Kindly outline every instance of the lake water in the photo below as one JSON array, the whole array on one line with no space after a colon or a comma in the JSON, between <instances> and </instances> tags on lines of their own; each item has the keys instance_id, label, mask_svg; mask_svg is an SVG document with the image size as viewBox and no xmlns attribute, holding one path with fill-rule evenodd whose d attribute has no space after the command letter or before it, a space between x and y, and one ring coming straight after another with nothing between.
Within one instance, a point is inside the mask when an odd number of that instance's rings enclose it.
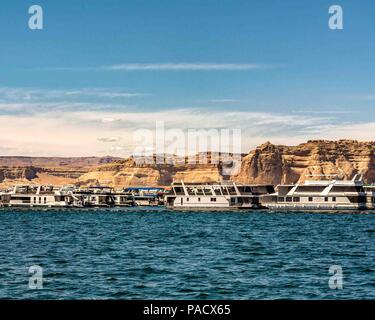
<instances>
[{"instance_id":1,"label":"lake water","mask_svg":"<svg viewBox=\"0 0 375 320\"><path fill-rule=\"evenodd\" d=\"M0 298L21 299L335 299L375 299L375 214L323 213L221 212L174 212L161 208L141 209L127 208L123 209L72 210L26 210L0 209ZM32 264L43 268L43 289L29 289L29 268ZM341 266L343 273L343 288L335 290L329 288L329 268L333 265Z\"/></svg>"}]
</instances>

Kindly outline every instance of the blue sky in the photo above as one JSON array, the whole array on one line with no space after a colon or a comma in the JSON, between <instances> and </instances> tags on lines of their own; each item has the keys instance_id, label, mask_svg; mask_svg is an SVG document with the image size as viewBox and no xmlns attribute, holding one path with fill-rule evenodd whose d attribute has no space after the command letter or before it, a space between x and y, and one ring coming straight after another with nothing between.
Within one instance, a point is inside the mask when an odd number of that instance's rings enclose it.
<instances>
[{"instance_id":1,"label":"blue sky","mask_svg":"<svg viewBox=\"0 0 375 320\"><path fill-rule=\"evenodd\" d=\"M0 150L1 154L48 155L96 155L111 154L124 155L132 149L130 136L135 129L152 127L156 119L165 119L167 128L242 128L244 152L267 139L274 143L295 144L313 138L331 139L352 138L374 141L375 117L372 112L375 101L375 8L371 0L355 1L342 0L338 1L313 0L305 1L222 1L216 0L110 1L15 1L5 0L1 4L0 33L1 44L0 57ZM44 30L32 32L28 27L28 7L33 4L42 5L44 12ZM328 8L333 4L342 5L344 12L344 30L333 31L328 28ZM81 134L85 144L75 140L77 133ZM64 133L69 139L62 139Z\"/></svg>"}]
</instances>

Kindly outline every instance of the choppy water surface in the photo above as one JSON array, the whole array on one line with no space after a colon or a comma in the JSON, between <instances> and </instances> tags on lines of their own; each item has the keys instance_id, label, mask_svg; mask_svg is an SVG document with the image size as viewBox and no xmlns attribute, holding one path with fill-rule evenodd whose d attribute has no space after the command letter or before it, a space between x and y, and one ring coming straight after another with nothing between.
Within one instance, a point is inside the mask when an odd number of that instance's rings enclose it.
<instances>
[{"instance_id":1,"label":"choppy water surface","mask_svg":"<svg viewBox=\"0 0 375 320\"><path fill-rule=\"evenodd\" d=\"M375 214L343 214L243 212L174 212L159 208L153 209L130 209L86 210L0 210L0 298L23 299L236 299L292 299L375 298ZM343 290L331 290L328 285L329 275L328 270L331 265L342 265L344 277ZM28 268L32 265L42 266L44 279L43 289L35 290L29 289L29 277Z\"/></svg>"}]
</instances>

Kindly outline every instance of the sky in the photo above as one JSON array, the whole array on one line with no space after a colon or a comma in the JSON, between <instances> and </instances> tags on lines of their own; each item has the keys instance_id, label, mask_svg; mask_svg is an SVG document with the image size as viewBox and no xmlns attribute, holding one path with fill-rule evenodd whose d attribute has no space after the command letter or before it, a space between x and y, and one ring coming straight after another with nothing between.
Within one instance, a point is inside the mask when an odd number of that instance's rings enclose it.
<instances>
[{"instance_id":1,"label":"sky","mask_svg":"<svg viewBox=\"0 0 375 320\"><path fill-rule=\"evenodd\" d=\"M115 1L82 0L48 1L5 0L1 2L0 27L0 155L49 156L127 156L133 152L138 142L134 138L141 129L153 130L157 122L163 121L166 130L211 129L240 129L242 133L241 148L244 153L267 141L277 144L294 145L312 139L345 139L374 140L375 124L375 7L372 1L276 0L159 0ZM335 3L343 8L344 30L331 30L328 25L330 15L327 9ZM28 8L35 3L43 8L43 30L31 30L28 25L29 17Z\"/></svg>"}]
</instances>

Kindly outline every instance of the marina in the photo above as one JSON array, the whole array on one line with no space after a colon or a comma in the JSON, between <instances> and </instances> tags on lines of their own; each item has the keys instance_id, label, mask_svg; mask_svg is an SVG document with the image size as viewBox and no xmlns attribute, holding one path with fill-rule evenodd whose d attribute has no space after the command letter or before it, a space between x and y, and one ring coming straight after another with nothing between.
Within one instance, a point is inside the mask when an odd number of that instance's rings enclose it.
<instances>
[{"instance_id":1,"label":"marina","mask_svg":"<svg viewBox=\"0 0 375 320\"><path fill-rule=\"evenodd\" d=\"M103 186L80 187L70 186L18 185L0 192L0 207L16 207L69 208L100 208L123 207L151 207L164 206L169 209L180 210L282 210L320 211L367 210L375 209L375 185L364 185L362 175L355 175L352 180L307 180L301 183L291 184L281 184L276 186L265 184L241 184L230 181L224 181L216 183L186 183L182 181L172 183L170 187L130 187L119 189Z\"/></svg>"}]
</instances>

